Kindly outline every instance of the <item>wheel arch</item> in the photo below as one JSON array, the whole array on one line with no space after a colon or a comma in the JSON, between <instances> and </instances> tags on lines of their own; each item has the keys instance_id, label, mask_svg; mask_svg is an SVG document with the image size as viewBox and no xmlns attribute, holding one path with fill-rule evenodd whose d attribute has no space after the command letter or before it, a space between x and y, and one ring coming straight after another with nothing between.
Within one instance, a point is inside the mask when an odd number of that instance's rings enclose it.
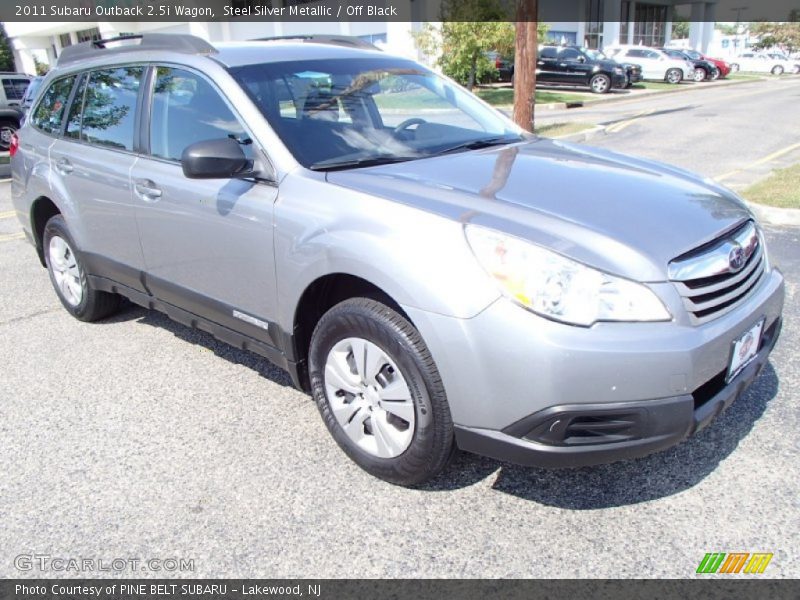
<instances>
[{"instance_id":1,"label":"wheel arch","mask_svg":"<svg viewBox=\"0 0 800 600\"><path fill-rule=\"evenodd\" d=\"M316 326L323 315L335 305L352 298L364 297L379 301L393 309L414 325L408 315L394 298L378 285L361 277L343 272L337 272L320 276L306 286L295 307L293 320L291 340L293 357L297 365L297 382L303 390L310 393L310 382L308 376L307 361L311 337Z\"/></svg>"},{"instance_id":2,"label":"wheel arch","mask_svg":"<svg viewBox=\"0 0 800 600\"><path fill-rule=\"evenodd\" d=\"M56 204L48 196L40 196L31 204L30 217L31 229L33 236L38 257L43 267L46 267L43 244L44 228L49 219L56 215L63 214Z\"/></svg>"}]
</instances>

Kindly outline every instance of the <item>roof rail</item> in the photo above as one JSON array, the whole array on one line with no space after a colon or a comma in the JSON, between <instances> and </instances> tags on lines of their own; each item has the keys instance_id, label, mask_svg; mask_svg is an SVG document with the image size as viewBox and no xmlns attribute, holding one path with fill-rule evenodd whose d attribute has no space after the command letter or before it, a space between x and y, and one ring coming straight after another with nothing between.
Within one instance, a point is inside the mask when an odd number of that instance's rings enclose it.
<instances>
[{"instance_id":1,"label":"roof rail","mask_svg":"<svg viewBox=\"0 0 800 600\"><path fill-rule=\"evenodd\" d=\"M358 48L374 50L381 50L377 46L360 38L354 36L313 34L306 35L300 34L298 35L279 36L259 38L255 41L296 41L344 46Z\"/></svg>"},{"instance_id":2,"label":"roof rail","mask_svg":"<svg viewBox=\"0 0 800 600\"><path fill-rule=\"evenodd\" d=\"M190 54L212 54L217 52L213 46L203 39L193 35L181 34L146 33L147 34L121 36L113 38L89 41L66 47L62 50L57 62L57 66L60 66L94 58L140 50L162 50ZM139 43L126 43L137 41Z\"/></svg>"}]
</instances>

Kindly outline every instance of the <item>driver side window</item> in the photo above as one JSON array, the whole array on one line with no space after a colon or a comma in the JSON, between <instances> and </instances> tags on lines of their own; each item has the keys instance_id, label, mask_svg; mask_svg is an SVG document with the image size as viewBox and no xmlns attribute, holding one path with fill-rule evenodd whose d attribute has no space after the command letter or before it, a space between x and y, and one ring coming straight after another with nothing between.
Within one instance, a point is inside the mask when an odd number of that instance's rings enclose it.
<instances>
[{"instance_id":1,"label":"driver side window","mask_svg":"<svg viewBox=\"0 0 800 600\"><path fill-rule=\"evenodd\" d=\"M239 142L246 157L253 159L253 144L246 131L225 101L213 86L201 76L185 70L158 66L152 101L150 132L150 155L168 160L179 161L185 148L195 142L229 137Z\"/></svg>"}]
</instances>

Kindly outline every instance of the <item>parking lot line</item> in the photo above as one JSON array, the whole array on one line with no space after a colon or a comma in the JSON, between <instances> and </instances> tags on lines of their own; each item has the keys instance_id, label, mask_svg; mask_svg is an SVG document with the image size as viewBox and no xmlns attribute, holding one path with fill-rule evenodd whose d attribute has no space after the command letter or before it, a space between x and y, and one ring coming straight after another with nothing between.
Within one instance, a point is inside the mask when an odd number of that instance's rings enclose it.
<instances>
[{"instance_id":1,"label":"parking lot line","mask_svg":"<svg viewBox=\"0 0 800 600\"><path fill-rule=\"evenodd\" d=\"M715 178L718 183L733 176L741 172L770 162L795 150L800 149L800 143L797 143L772 153L760 159L741 168L730 171Z\"/></svg>"},{"instance_id":2,"label":"parking lot line","mask_svg":"<svg viewBox=\"0 0 800 600\"><path fill-rule=\"evenodd\" d=\"M11 234L0 235L0 242L3 242L15 240L24 239L25 235L23 232L19 232Z\"/></svg>"},{"instance_id":3,"label":"parking lot line","mask_svg":"<svg viewBox=\"0 0 800 600\"><path fill-rule=\"evenodd\" d=\"M11 218L16 215L16 211L14 210L10 210L12 211L6 211L0 212L0 219L4 219Z\"/></svg>"},{"instance_id":4,"label":"parking lot line","mask_svg":"<svg viewBox=\"0 0 800 600\"><path fill-rule=\"evenodd\" d=\"M637 121L653 113L654 111L653 109L649 109L638 113L632 117L628 119L615 123L610 126L606 128L606 133L616 133L621 131Z\"/></svg>"}]
</instances>

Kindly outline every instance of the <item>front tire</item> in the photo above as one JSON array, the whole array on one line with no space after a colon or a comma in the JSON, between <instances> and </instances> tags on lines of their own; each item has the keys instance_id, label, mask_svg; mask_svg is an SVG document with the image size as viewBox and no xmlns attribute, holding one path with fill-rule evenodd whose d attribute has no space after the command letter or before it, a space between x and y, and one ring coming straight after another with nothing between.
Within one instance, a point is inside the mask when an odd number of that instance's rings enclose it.
<instances>
[{"instance_id":1,"label":"front tire","mask_svg":"<svg viewBox=\"0 0 800 600\"><path fill-rule=\"evenodd\" d=\"M698 83L705 81L708 76L707 75L706 70L700 67L696 67L694 71L693 80Z\"/></svg>"},{"instance_id":2,"label":"front tire","mask_svg":"<svg viewBox=\"0 0 800 600\"><path fill-rule=\"evenodd\" d=\"M118 295L95 290L90 285L76 245L70 234L65 221L61 215L55 215L46 223L43 238L43 249L46 263L51 282L61 303L70 314L79 320L89 322L101 319L117 311L120 305L120 299Z\"/></svg>"},{"instance_id":3,"label":"front tire","mask_svg":"<svg viewBox=\"0 0 800 600\"><path fill-rule=\"evenodd\" d=\"M711 74L711 81L717 81L721 76L721 72L719 68L714 68Z\"/></svg>"},{"instance_id":4,"label":"front tire","mask_svg":"<svg viewBox=\"0 0 800 600\"><path fill-rule=\"evenodd\" d=\"M783 74L784 73L784 69L781 65L777 65L772 68L771 73L774 75L779 76Z\"/></svg>"},{"instance_id":5,"label":"front tire","mask_svg":"<svg viewBox=\"0 0 800 600\"><path fill-rule=\"evenodd\" d=\"M368 298L353 298L337 304L321 318L312 335L309 354L309 369L313 396L328 430L345 453L364 470L376 477L397 485L410 486L422 484L439 474L447 464L454 450L453 426L444 388L433 358L418 331L399 313L382 303Z\"/></svg>"},{"instance_id":6,"label":"front tire","mask_svg":"<svg viewBox=\"0 0 800 600\"><path fill-rule=\"evenodd\" d=\"M593 93L601 94L608 93L611 88L611 78L604 74L595 74L591 79L589 84L591 89Z\"/></svg>"},{"instance_id":7,"label":"front tire","mask_svg":"<svg viewBox=\"0 0 800 600\"><path fill-rule=\"evenodd\" d=\"M665 79L668 83L673 84L678 84L682 81L683 77L683 72L679 69L671 69L667 71Z\"/></svg>"}]
</instances>

